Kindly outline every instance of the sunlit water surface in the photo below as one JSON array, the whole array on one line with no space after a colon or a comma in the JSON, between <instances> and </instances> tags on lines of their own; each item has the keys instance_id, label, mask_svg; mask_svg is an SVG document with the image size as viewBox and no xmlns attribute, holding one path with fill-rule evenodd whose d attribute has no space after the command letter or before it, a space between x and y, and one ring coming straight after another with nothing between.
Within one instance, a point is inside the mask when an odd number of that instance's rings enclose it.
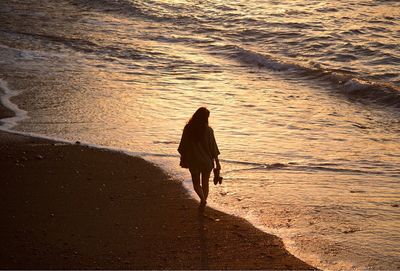
<instances>
[{"instance_id":1,"label":"sunlit water surface","mask_svg":"<svg viewBox=\"0 0 400 271\"><path fill-rule=\"evenodd\" d=\"M20 3L12 1L1 4L0 74L11 90L22 91L12 101L28 113L29 118L20 122L14 129L27 132L92 143L131 151L159 164L190 187L189 174L178 167L179 159L176 150L184 124L198 107L207 106L211 112L210 124L214 129L221 152L224 181L222 186L212 186L210 205L249 219L257 226L282 237L290 251L315 266L330 269L400 269L400 152L400 129L397 90L399 86L399 4L395 1L228 1L83 1L67 1Z\"/></svg>"}]
</instances>

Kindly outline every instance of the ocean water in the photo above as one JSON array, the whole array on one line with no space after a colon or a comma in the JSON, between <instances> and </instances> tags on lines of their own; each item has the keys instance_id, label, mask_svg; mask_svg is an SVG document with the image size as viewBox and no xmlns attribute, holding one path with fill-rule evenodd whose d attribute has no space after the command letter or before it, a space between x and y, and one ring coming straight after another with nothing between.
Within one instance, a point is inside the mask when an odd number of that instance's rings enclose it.
<instances>
[{"instance_id":1,"label":"ocean water","mask_svg":"<svg viewBox=\"0 0 400 271\"><path fill-rule=\"evenodd\" d=\"M250 220L257 227L282 237L289 251L309 263L326 270L400 269L400 5L399 1L357 0L338 1L288 0L204 0L62 0L54 1L0 1L0 70L2 102L18 113L17 118L3 120L3 128L121 149L144 157L158 164L190 188L188 173L179 168L179 157L176 151L183 127L188 119L199 106L207 106L211 112L210 122L220 147L224 181L222 186L212 186L209 205Z\"/></svg>"}]
</instances>

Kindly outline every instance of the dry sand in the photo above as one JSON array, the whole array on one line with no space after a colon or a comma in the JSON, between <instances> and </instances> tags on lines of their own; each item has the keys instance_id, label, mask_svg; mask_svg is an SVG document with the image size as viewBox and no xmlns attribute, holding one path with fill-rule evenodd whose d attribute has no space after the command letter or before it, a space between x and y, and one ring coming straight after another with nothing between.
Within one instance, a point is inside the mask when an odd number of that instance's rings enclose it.
<instances>
[{"instance_id":1,"label":"dry sand","mask_svg":"<svg viewBox=\"0 0 400 271\"><path fill-rule=\"evenodd\" d=\"M1 220L0 227L0 269L314 269L287 252L279 238L260 231L244 220L209 208L205 209L205 216L198 212L198 203L186 194L180 183L169 178L162 170L140 158L132 157L120 153L96 149L76 144L67 144L0 132L0 197L2 202L0 209Z\"/></svg>"}]
</instances>

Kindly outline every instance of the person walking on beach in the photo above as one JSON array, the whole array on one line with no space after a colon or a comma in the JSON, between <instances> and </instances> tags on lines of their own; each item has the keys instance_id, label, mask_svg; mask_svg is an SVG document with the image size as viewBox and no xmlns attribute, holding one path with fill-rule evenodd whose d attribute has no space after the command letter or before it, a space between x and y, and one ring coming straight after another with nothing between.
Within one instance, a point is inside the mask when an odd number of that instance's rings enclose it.
<instances>
[{"instance_id":1,"label":"person walking on beach","mask_svg":"<svg viewBox=\"0 0 400 271\"><path fill-rule=\"evenodd\" d=\"M211 171L215 166L215 172L219 173L221 166L218 157L220 153L215 138L213 129L209 127L208 120L211 111L204 107L200 107L193 115L184 128L178 150L181 156L180 166L184 168L188 168L191 174L194 189L200 199L200 208L204 208L207 202L207 198L209 193L209 179Z\"/></svg>"}]
</instances>

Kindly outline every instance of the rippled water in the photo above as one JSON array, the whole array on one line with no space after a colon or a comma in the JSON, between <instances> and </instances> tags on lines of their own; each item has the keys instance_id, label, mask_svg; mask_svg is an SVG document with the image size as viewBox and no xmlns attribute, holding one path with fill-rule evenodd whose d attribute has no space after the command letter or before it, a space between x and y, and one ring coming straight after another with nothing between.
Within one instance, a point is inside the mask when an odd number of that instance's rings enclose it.
<instances>
[{"instance_id":1,"label":"rippled water","mask_svg":"<svg viewBox=\"0 0 400 271\"><path fill-rule=\"evenodd\" d=\"M237 0L215 1L148 1L108 0L18 1L0 2L0 78L7 82L9 90L23 92L11 100L28 113L29 118L20 122L14 129L22 131L120 148L141 154L158 163L189 185L187 173L179 169L176 149L184 123L199 106L207 106L211 111L211 121L222 153L224 184L211 190L212 205L249 219L256 225L281 236L291 251L312 264L326 269L400 269L400 194L400 133L400 75L400 4L396 1L243 1Z\"/></svg>"}]
</instances>

